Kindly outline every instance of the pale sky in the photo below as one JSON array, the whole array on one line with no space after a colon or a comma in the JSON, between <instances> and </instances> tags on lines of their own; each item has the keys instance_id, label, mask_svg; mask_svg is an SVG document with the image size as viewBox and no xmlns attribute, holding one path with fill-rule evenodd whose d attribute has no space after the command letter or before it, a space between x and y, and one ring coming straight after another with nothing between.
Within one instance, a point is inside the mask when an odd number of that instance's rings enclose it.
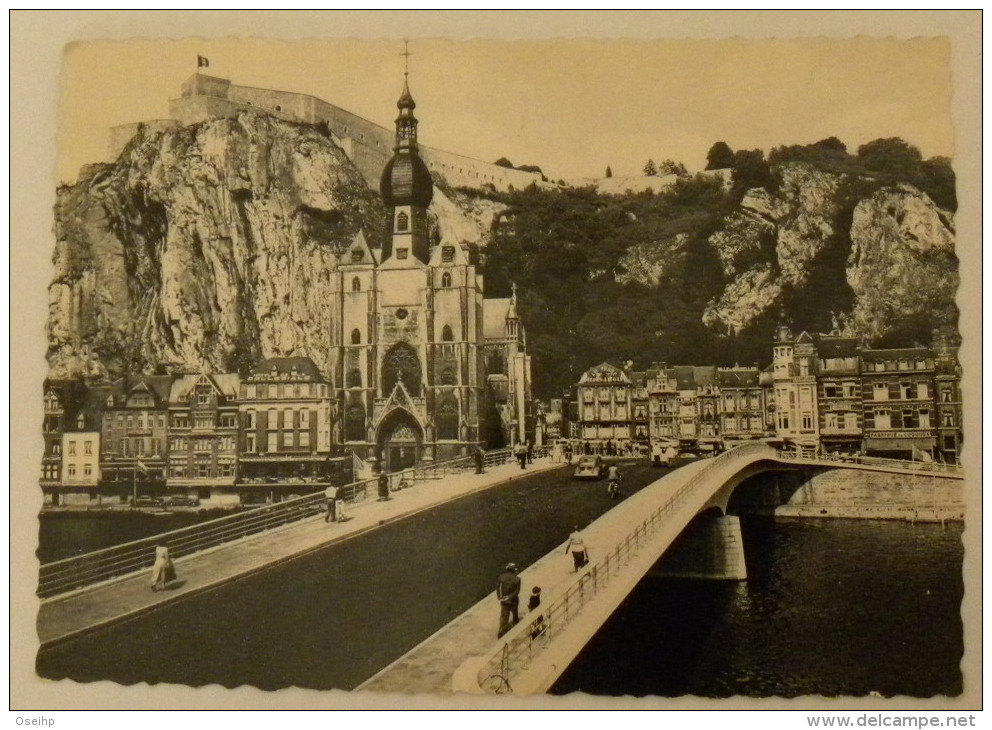
<instances>
[{"instance_id":1,"label":"pale sky","mask_svg":"<svg viewBox=\"0 0 992 730\"><path fill-rule=\"evenodd\" d=\"M680 160L691 170L703 169L708 148L719 139L738 149L813 142L832 135L841 139L851 152L873 138L899 136L920 148L924 156L954 155L948 42L944 39L640 40L455 41L416 38L410 42L410 87L416 101L421 143L491 162L504 155L515 164L538 164L552 180L602 176L608 164L616 176L637 175L647 158ZM168 99L179 95L180 84L195 71L197 54L210 59L209 73L239 84L307 93L391 128L402 83L402 41L340 39L289 41L254 39L198 39L175 41L88 42L69 46L64 59L58 179L72 182L81 164L105 160L109 128L115 124L168 117Z\"/></svg>"}]
</instances>

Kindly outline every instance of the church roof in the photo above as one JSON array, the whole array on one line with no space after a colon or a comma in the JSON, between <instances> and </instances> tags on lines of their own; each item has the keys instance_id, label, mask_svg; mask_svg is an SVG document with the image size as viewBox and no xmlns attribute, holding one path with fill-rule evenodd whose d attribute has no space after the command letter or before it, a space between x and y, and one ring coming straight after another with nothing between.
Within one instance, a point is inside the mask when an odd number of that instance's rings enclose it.
<instances>
[{"instance_id":1,"label":"church roof","mask_svg":"<svg viewBox=\"0 0 992 730\"><path fill-rule=\"evenodd\" d=\"M512 305L512 297L503 298L483 299L483 335L485 339L506 339L506 321Z\"/></svg>"}]
</instances>

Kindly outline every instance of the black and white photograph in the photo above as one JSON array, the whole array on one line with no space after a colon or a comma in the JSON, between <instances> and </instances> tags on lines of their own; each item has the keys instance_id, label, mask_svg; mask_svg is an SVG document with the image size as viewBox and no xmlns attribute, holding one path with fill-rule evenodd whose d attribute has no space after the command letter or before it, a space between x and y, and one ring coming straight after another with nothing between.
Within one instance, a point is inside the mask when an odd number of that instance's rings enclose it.
<instances>
[{"instance_id":1,"label":"black and white photograph","mask_svg":"<svg viewBox=\"0 0 992 730\"><path fill-rule=\"evenodd\" d=\"M981 707L981 415L980 40L981 11L861 13L696 12L105 12L55 13L67 23L32 68L24 41L12 46L12 77L52 82L12 138L11 389L12 709L298 709L453 707L464 709L737 709L808 710L806 723L837 710L924 710L950 728ZM13 190L30 160L16 135L38 124L32 197ZM41 34L42 15L22 10L11 28Z\"/></svg>"}]
</instances>

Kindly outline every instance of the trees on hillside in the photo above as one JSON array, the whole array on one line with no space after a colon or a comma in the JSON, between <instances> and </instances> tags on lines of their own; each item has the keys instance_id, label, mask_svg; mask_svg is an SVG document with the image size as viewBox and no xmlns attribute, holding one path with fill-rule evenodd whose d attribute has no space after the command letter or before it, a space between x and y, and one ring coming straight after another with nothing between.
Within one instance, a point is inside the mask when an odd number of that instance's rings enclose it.
<instances>
[{"instance_id":1,"label":"trees on hillside","mask_svg":"<svg viewBox=\"0 0 992 730\"><path fill-rule=\"evenodd\" d=\"M657 174L657 167L652 159L648 159L644 166L642 171L645 176L653 176Z\"/></svg>"},{"instance_id":2,"label":"trees on hillside","mask_svg":"<svg viewBox=\"0 0 992 730\"><path fill-rule=\"evenodd\" d=\"M734 152L726 142L720 141L713 144L707 154L707 161L706 170L725 169L733 167L734 163Z\"/></svg>"}]
</instances>

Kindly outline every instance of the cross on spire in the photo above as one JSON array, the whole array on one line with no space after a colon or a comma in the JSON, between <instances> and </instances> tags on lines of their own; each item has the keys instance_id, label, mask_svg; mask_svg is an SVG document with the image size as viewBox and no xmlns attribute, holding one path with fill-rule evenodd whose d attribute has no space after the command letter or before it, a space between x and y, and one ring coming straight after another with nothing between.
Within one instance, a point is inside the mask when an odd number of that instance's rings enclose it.
<instances>
[{"instance_id":1,"label":"cross on spire","mask_svg":"<svg viewBox=\"0 0 992 730\"><path fill-rule=\"evenodd\" d=\"M408 51L408 40L404 39L404 52L398 55L404 56L404 65L405 63L404 72L404 76L407 77L408 75L408 66L409 58L412 54Z\"/></svg>"}]
</instances>

